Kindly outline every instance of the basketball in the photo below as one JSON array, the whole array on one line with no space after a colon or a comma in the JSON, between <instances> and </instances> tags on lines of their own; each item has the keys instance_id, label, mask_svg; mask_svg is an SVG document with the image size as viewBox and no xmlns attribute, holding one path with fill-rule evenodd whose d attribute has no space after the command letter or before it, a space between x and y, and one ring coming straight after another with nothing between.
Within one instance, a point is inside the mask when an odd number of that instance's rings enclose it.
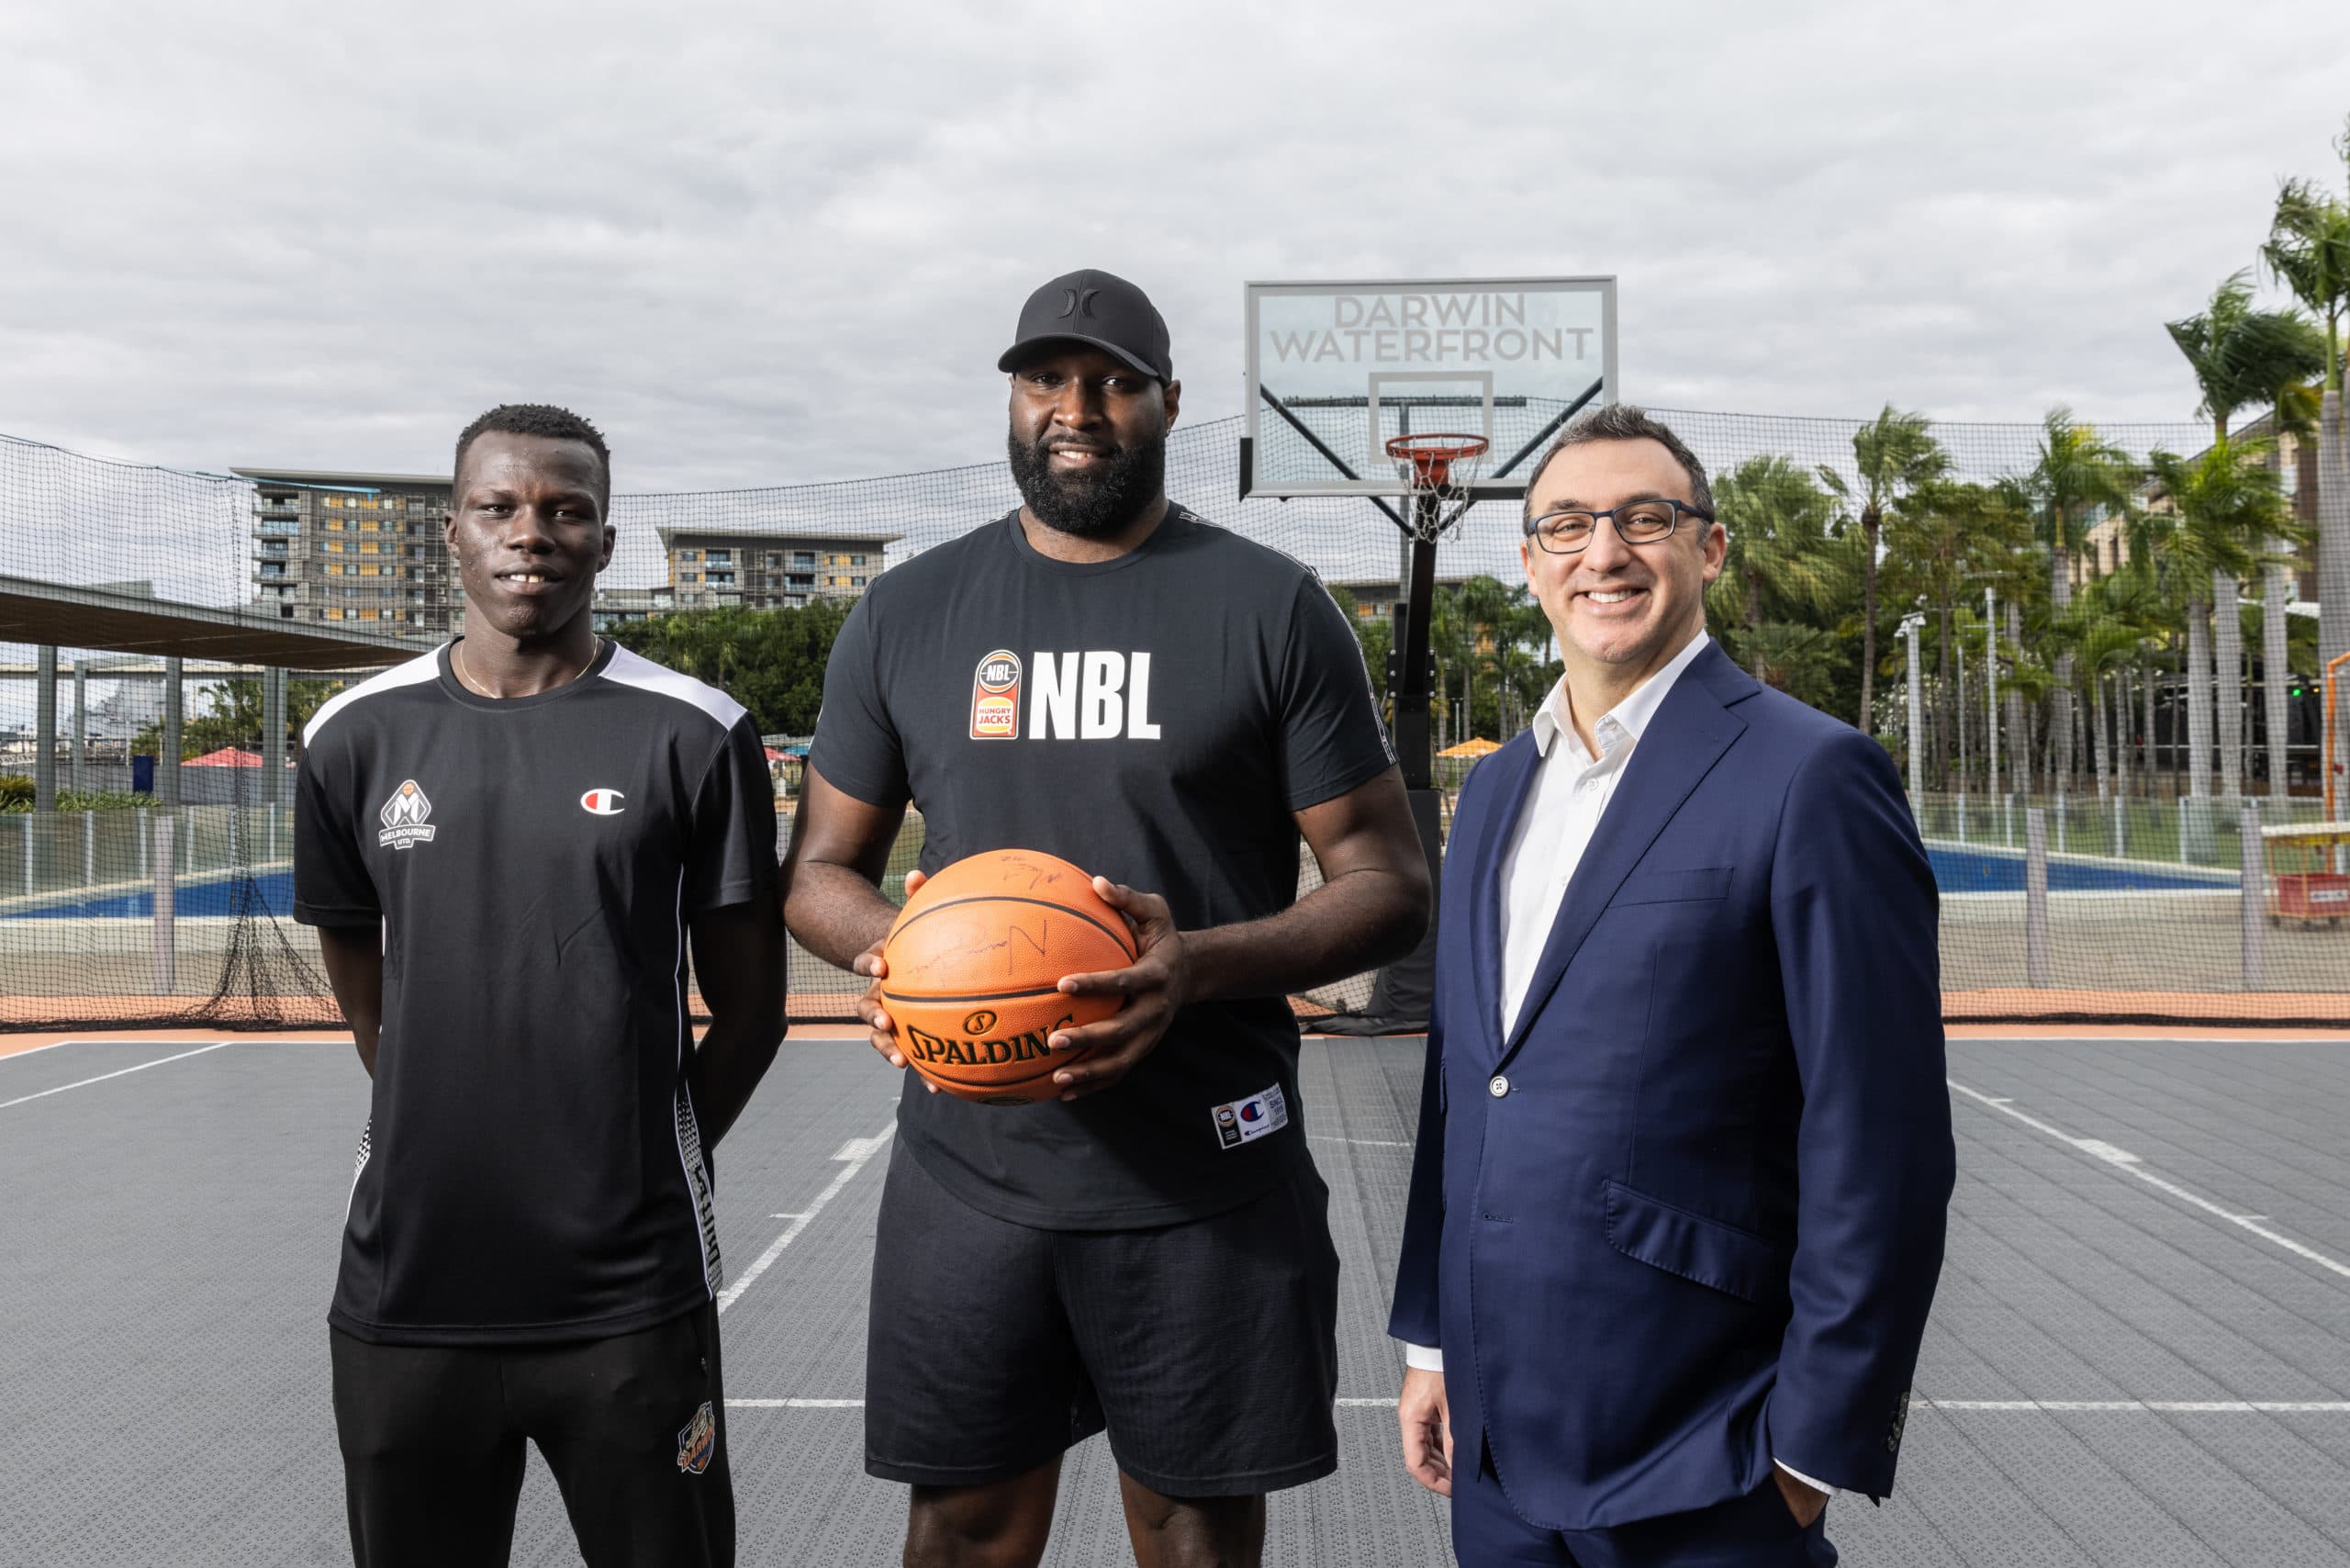
<instances>
[{"instance_id":1,"label":"basketball","mask_svg":"<svg viewBox=\"0 0 2350 1568\"><path fill-rule=\"evenodd\" d=\"M881 997L908 1065L944 1092L989 1104L1026 1104L1058 1095L1051 1074L1088 1054L1082 1049L1055 1056L1046 1043L1054 1029L1105 1019L1123 1004L1117 996L1064 996L1055 987L1065 975L1125 969L1137 951L1124 916L1095 894L1089 874L1060 858L1033 851L1008 849L971 856L940 869L910 898L886 937Z\"/></svg>"}]
</instances>

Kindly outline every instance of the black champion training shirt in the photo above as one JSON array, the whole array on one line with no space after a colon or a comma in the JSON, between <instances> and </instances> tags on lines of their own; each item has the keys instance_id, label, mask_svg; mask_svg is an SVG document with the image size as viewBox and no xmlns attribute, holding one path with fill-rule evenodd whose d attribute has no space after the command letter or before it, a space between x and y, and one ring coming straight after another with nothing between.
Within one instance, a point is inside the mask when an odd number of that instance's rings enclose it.
<instances>
[{"instance_id":1,"label":"black champion training shirt","mask_svg":"<svg viewBox=\"0 0 2350 1568\"><path fill-rule=\"evenodd\" d=\"M383 925L384 1008L368 1126L361 1137L330 1323L356 1338L389 1343L486 1344L595 1338L655 1325L712 1298L722 1284L710 1174L696 1116L686 990L688 924L697 913L776 896L775 817L762 745L744 710L720 691L608 644L578 680L537 696L496 700L468 691L450 673L448 647L384 673L326 703L308 727L298 792L295 916L314 925Z\"/></svg>"}]
</instances>

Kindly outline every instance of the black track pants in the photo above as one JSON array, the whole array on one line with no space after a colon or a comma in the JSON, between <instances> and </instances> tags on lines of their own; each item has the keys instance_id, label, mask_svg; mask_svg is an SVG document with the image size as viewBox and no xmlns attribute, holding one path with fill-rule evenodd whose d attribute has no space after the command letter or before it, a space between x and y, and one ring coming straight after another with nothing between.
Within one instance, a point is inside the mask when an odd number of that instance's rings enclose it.
<instances>
[{"instance_id":1,"label":"black track pants","mask_svg":"<svg viewBox=\"0 0 2350 1568\"><path fill-rule=\"evenodd\" d=\"M536 1442L562 1492L587 1568L729 1568L734 1559L734 1516L725 1437L715 1305L643 1331L583 1343L498 1349L377 1345L330 1329L334 1409L345 1470L349 1520L357 1568L503 1568L509 1560L527 1439Z\"/></svg>"}]
</instances>

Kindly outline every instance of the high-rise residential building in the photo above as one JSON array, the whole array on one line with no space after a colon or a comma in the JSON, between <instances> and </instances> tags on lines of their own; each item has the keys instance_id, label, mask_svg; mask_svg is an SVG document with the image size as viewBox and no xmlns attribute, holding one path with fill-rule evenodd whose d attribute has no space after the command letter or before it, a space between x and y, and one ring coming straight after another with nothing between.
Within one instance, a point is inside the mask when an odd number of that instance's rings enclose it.
<instances>
[{"instance_id":1,"label":"high-rise residential building","mask_svg":"<svg viewBox=\"0 0 2350 1568\"><path fill-rule=\"evenodd\" d=\"M452 481L448 476L337 473L241 467L230 471L254 482L254 606L290 622L395 623L415 634L443 636L462 630L464 596L450 568L443 535L452 502Z\"/></svg>"},{"instance_id":2,"label":"high-rise residential building","mask_svg":"<svg viewBox=\"0 0 2350 1568\"><path fill-rule=\"evenodd\" d=\"M677 610L727 607L753 609L797 608L819 599L857 597L884 568L886 548L901 535L812 535L743 530L664 529L658 534L667 561L672 601Z\"/></svg>"}]
</instances>

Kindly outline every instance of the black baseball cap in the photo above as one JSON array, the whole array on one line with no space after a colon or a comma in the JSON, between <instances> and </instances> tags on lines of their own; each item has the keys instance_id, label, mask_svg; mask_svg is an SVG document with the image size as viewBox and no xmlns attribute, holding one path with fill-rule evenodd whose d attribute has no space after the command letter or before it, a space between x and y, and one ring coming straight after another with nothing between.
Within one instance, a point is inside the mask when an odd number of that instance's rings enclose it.
<instances>
[{"instance_id":1,"label":"black baseball cap","mask_svg":"<svg viewBox=\"0 0 2350 1568\"><path fill-rule=\"evenodd\" d=\"M1107 352L1136 369L1165 382L1172 381L1169 330L1162 317L1139 286L1106 272L1086 268L1062 275L1040 286L1028 298L1019 317L1014 343L1000 357L998 370L1010 372L1037 345L1058 342L1082 343Z\"/></svg>"}]
</instances>

